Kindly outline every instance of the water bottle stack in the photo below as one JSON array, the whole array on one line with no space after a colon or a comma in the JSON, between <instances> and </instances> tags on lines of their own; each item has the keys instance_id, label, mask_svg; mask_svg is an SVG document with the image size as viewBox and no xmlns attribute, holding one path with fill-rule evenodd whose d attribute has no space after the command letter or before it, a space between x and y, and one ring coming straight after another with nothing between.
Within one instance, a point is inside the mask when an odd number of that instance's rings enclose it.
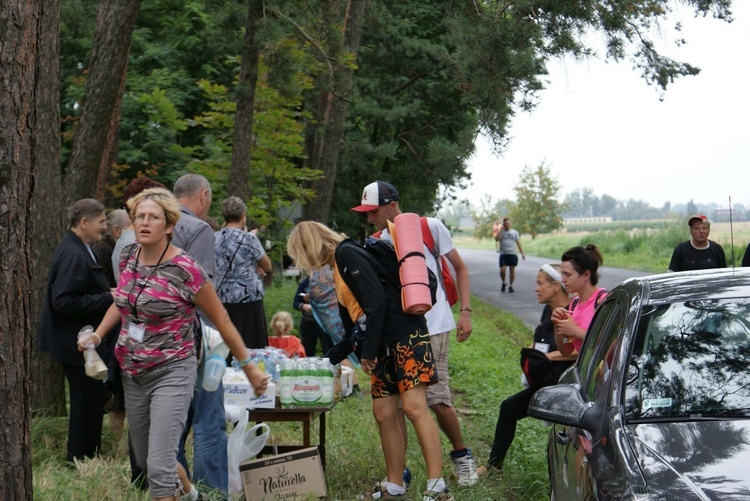
<instances>
[{"instance_id":1,"label":"water bottle stack","mask_svg":"<svg viewBox=\"0 0 750 501\"><path fill-rule=\"evenodd\" d=\"M308 357L297 359L288 359L281 362L280 369L279 390L281 406L289 408L304 408L329 406L334 400L334 367L327 358Z\"/></svg>"}]
</instances>

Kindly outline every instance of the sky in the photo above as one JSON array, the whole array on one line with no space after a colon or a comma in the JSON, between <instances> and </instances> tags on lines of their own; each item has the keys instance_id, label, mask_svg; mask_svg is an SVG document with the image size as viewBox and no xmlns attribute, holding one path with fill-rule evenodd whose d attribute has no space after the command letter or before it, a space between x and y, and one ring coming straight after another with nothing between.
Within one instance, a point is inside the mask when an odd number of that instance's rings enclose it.
<instances>
[{"instance_id":1,"label":"sky","mask_svg":"<svg viewBox=\"0 0 750 501\"><path fill-rule=\"evenodd\" d=\"M750 208L750 69L747 51L750 47L750 0L734 0L732 9L734 21L730 24L709 17L695 19L691 11L680 10L678 16L683 25L682 35L687 41L687 45L675 49L673 22L662 24L663 39L657 41L660 51L677 60L688 62L702 69L698 76L677 78L665 91L647 84L630 61L606 62L602 58L577 63L571 59L549 63L546 88L538 94L539 104L532 112L519 111L512 120L508 147L498 157L482 135L477 140L475 154L468 163L472 178L467 189L457 193L459 197L475 201L489 193L494 200L515 198L514 188L524 167L536 167L543 161L560 184L562 197L578 188L591 188L596 196L607 194L619 200L642 200L659 209L668 201L673 205L687 203L728 205L729 199Z\"/></svg>"}]
</instances>

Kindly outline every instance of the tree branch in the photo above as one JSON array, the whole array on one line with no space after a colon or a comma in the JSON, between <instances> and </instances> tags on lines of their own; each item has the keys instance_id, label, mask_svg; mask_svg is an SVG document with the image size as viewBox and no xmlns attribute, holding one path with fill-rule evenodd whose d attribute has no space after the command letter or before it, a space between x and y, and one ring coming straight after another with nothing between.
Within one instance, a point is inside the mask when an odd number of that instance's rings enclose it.
<instances>
[{"instance_id":1,"label":"tree branch","mask_svg":"<svg viewBox=\"0 0 750 501\"><path fill-rule=\"evenodd\" d=\"M270 9L270 12L277 16L277 17L285 20L290 23L301 36L310 43L313 47L319 51L329 70L329 75L332 80L334 76L334 69L331 63L333 59L329 57L323 48L309 35L306 32L300 25L290 18L279 11L274 9Z\"/></svg>"}]
</instances>

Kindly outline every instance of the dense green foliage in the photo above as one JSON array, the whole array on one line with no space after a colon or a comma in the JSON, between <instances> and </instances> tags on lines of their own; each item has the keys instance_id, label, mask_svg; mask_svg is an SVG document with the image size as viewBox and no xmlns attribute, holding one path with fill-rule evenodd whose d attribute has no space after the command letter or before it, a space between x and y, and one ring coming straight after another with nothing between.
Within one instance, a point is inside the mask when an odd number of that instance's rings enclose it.
<instances>
[{"instance_id":1,"label":"dense green foliage","mask_svg":"<svg viewBox=\"0 0 750 501\"><path fill-rule=\"evenodd\" d=\"M346 210L357 204L363 187L376 179L390 180L400 189L402 210L421 213L431 213L439 186L455 186L466 176L465 162L473 148L474 133L477 127L476 109L464 101L460 86L458 62L453 57L456 45L447 37L449 17L438 2L401 2L395 1L369 3L355 81L358 97L350 107L350 120L336 184L333 207L336 224L349 233L358 234L364 227L364 220Z\"/></svg>"},{"instance_id":2,"label":"dense green foliage","mask_svg":"<svg viewBox=\"0 0 750 501\"><path fill-rule=\"evenodd\" d=\"M321 110L319 99L328 91L337 92L344 72L353 72L352 86L344 97L348 108L342 134L337 174L324 181L334 187L329 223L354 235L363 231L364 222L348 212L364 185L377 178L386 178L401 188L405 210L429 213L453 196L451 189L461 185L476 133L483 129L501 149L507 140L507 128L516 110L534 108L547 59L567 55L586 57L597 52L591 33L603 35L605 56L617 60L630 59L649 82L664 90L676 76L696 74L697 68L656 55L646 34L670 12L670 1L629 0L614 3L601 1L459 2L448 0L367 2L360 48L356 58L342 50L327 54L332 37L343 28L347 2L265 0L255 36L264 64L258 84L265 104L256 104L252 161L248 167L255 200L250 211L282 239L283 224L273 224L281 205L287 218L290 203L309 204L313 194L294 189L294 183L309 187L312 172L294 173L304 165ZM234 101L247 2L233 0L225 2L154 0L143 2L134 33L121 116L118 159L109 180L112 207L117 203L123 185L138 174L151 176L169 185L186 170L197 170L216 183L216 192L221 195L231 148L232 120L206 124L219 100L207 88L222 89L225 105ZM96 18L96 0L62 0L61 54L63 165L76 127ZM729 18L729 0L688 1L697 13ZM282 127L260 127L264 117L276 115L288 124ZM220 110L226 118L234 112L229 105ZM325 170L323 165L306 165L312 170Z\"/></svg>"}]
</instances>

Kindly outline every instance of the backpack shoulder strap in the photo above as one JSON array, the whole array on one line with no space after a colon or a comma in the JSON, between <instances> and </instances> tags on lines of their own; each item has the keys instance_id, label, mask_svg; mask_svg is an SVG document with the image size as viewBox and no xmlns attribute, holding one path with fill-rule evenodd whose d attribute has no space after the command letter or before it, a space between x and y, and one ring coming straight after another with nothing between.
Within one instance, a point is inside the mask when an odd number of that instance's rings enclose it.
<instances>
[{"instance_id":1,"label":"backpack shoulder strap","mask_svg":"<svg viewBox=\"0 0 750 501\"><path fill-rule=\"evenodd\" d=\"M573 311L576 307L580 301L580 299L579 297L575 297L571 302L568 309L570 310L568 311Z\"/></svg>"},{"instance_id":2,"label":"backpack shoulder strap","mask_svg":"<svg viewBox=\"0 0 750 501\"><path fill-rule=\"evenodd\" d=\"M595 301L595 307L598 307L601 303L602 299L602 295L603 296L607 294L607 292L606 290L602 288L601 290L600 288L597 294L597 297Z\"/></svg>"},{"instance_id":3,"label":"backpack shoulder strap","mask_svg":"<svg viewBox=\"0 0 750 501\"><path fill-rule=\"evenodd\" d=\"M433 236L431 231L426 217L422 216L420 219L424 244L425 244L430 252L437 259L439 255L439 252L436 248Z\"/></svg>"},{"instance_id":4,"label":"backpack shoulder strap","mask_svg":"<svg viewBox=\"0 0 750 501\"><path fill-rule=\"evenodd\" d=\"M595 307L599 306L601 302L602 296L607 295L607 291L604 289L599 289L595 301ZM569 311L573 311L580 302L580 297L575 297L571 302L569 306Z\"/></svg>"}]
</instances>

